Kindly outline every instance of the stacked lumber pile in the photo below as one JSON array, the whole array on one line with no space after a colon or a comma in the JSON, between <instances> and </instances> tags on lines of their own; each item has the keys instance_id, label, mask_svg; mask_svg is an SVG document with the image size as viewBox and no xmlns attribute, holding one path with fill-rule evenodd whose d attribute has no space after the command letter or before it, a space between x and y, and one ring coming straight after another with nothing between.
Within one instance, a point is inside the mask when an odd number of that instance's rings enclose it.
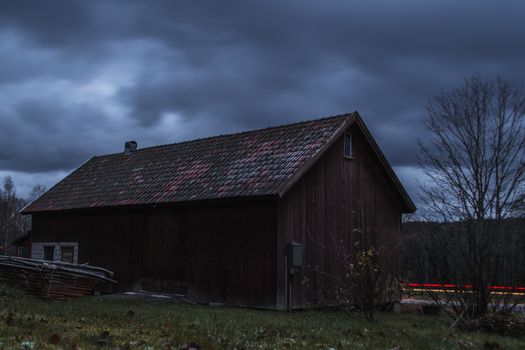
<instances>
[{"instance_id":1,"label":"stacked lumber pile","mask_svg":"<svg viewBox=\"0 0 525 350\"><path fill-rule=\"evenodd\" d=\"M95 292L103 290L108 286L108 283L118 283L111 278L114 273L103 268L91 266L87 264L74 264L57 261L48 261L6 256L0 256L0 282L20 288L30 294L38 296L47 299L57 299L61 300L89 295L93 295Z\"/></svg>"}]
</instances>

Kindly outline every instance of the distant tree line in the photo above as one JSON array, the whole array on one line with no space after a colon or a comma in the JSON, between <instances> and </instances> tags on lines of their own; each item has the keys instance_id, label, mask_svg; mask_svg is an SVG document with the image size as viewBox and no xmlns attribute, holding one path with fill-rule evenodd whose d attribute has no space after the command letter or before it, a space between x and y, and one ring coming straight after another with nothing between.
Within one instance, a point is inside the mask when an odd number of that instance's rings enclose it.
<instances>
[{"instance_id":1,"label":"distant tree line","mask_svg":"<svg viewBox=\"0 0 525 350\"><path fill-rule=\"evenodd\" d=\"M0 254L4 255L12 253L10 250L11 244L14 240L22 235L30 229L31 225L30 217L25 217L20 214L20 210L26 205L38 197L45 192L45 187L39 184L35 185L27 198L20 198L16 192L16 188L12 179L10 176L6 176L0 189Z\"/></svg>"},{"instance_id":2,"label":"distant tree line","mask_svg":"<svg viewBox=\"0 0 525 350\"><path fill-rule=\"evenodd\" d=\"M423 221L410 221L403 224L401 240L401 263L402 279L412 282L425 283L451 283L456 281L450 276L455 276L455 270L461 267L456 263L463 258L465 244L461 245L456 244L469 238L464 231L463 224L458 222L452 223L446 223ZM525 216L503 220L493 251L493 257L496 262L494 268L494 279L491 284L505 285L509 286L516 285L525 286Z\"/></svg>"}]
</instances>

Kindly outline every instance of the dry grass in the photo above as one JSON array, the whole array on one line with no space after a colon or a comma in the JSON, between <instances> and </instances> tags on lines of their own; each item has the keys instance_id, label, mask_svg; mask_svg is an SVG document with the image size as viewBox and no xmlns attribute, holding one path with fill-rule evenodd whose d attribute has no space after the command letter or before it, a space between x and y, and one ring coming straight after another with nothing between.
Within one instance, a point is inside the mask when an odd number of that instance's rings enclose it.
<instances>
[{"instance_id":1,"label":"dry grass","mask_svg":"<svg viewBox=\"0 0 525 350\"><path fill-rule=\"evenodd\" d=\"M16 292L0 290L0 349L90 349L94 348L127 349L179 349L192 342L198 343L201 349L423 349L525 349L525 337L507 338L495 335L476 333L464 333L448 328L445 318L415 315L378 314L378 322L371 323L338 312L316 311L290 313L222 307L200 306L176 303L110 298L92 297L66 302L50 302L28 297Z\"/></svg>"}]
</instances>

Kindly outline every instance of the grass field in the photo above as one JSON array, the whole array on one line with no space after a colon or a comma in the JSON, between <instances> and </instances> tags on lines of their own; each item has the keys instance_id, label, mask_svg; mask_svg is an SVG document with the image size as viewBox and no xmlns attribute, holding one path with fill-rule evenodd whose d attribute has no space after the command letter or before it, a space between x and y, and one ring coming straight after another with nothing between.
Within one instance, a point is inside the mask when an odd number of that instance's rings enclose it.
<instances>
[{"instance_id":1,"label":"grass field","mask_svg":"<svg viewBox=\"0 0 525 350\"><path fill-rule=\"evenodd\" d=\"M223 307L202 306L177 303L101 297L92 297L66 302L49 302L24 296L18 293L4 293L0 298L0 349L89 349L93 348L128 349L180 349L186 344L194 342L204 349L427 349L525 349L525 338L507 338L499 336L475 333L463 333L447 327L446 319L434 316L379 314L377 322L371 323L339 312L313 311L288 313Z\"/></svg>"}]
</instances>

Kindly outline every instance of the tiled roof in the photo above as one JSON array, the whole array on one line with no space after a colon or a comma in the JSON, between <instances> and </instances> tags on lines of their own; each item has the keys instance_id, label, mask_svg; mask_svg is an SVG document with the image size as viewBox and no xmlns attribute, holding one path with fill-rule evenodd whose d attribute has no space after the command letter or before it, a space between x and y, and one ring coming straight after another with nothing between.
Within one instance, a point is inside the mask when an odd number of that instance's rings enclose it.
<instances>
[{"instance_id":1,"label":"tiled roof","mask_svg":"<svg viewBox=\"0 0 525 350\"><path fill-rule=\"evenodd\" d=\"M219 136L172 144L139 149L129 154L122 153L93 157L88 161L24 209L23 213L97 207L164 203L247 196L254 196L278 194L280 189L289 181L319 152L325 147L341 128L351 122L354 114L346 114L332 117L228 135Z\"/></svg>"}]
</instances>

